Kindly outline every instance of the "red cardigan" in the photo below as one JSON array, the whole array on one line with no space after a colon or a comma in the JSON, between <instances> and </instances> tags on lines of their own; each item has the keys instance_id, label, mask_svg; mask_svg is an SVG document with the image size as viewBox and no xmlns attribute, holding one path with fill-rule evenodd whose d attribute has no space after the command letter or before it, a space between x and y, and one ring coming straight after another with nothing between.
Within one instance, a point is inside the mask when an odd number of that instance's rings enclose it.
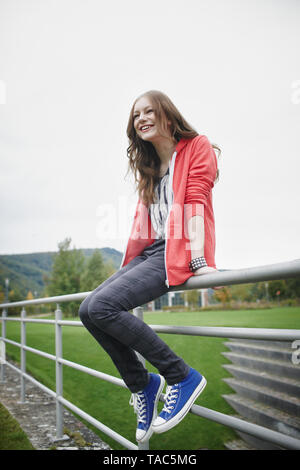
<instances>
[{"instance_id":1,"label":"red cardigan","mask_svg":"<svg viewBox=\"0 0 300 470\"><path fill-rule=\"evenodd\" d=\"M204 243L204 253L208 266L216 268L215 261L215 227L212 200L212 190L216 178L217 168L217 159L212 146L206 136L199 135L192 139L181 139L178 143L170 163L169 189L172 193L173 201L166 225L165 263L166 275L166 285L180 285L193 275L188 266L191 259L190 243L187 230L187 222L193 215L202 215L204 219L205 238ZM152 226L147 206L139 199L137 205L131 232L120 268L124 266L141 253L149 245L155 241L155 233Z\"/></svg>"}]
</instances>

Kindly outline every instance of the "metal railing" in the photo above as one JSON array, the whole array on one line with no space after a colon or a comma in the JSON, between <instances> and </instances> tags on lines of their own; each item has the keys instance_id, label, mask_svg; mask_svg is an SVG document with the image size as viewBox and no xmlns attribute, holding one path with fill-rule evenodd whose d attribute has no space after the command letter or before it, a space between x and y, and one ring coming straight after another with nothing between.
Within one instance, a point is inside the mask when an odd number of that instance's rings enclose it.
<instances>
[{"instance_id":1,"label":"metal railing","mask_svg":"<svg viewBox=\"0 0 300 470\"><path fill-rule=\"evenodd\" d=\"M28 380L56 399L56 440L63 439L63 407L67 408L128 449L135 450L149 450L149 442L138 444L133 443L76 406L63 397L63 364L121 387L127 388L123 380L73 362L63 358L62 326L83 327L82 322L63 320L59 304L63 302L83 300L90 292L43 298L25 301L1 304L2 314L2 334L0 340L1 361L0 381L5 382L5 366L9 367L20 374L21 382L21 403L25 402L26 387L25 380ZM181 286L172 287L171 290L188 290L255 282L300 277L300 260L293 261L245 269L222 271L201 276L194 276ZM214 327L149 325L158 333L180 334L198 336L224 337L290 341L300 340L300 330L290 329L244 328ZM190 410L192 414L208 419L272 443L286 449L300 449L300 440L282 433L194 404ZM54 391L42 384L26 373L26 351L42 356L55 362L56 368L56 390ZM26 344L26 324L30 323L55 324L55 355L31 347ZM55 320L31 318L27 318L25 307L29 305L56 303ZM20 348L21 352L20 359L21 363L20 369L6 360L5 347L6 343ZM21 343L6 338L6 325L8 321L21 322ZM7 309L12 307L22 307L21 317L7 317ZM143 318L143 312L141 306L133 310L133 314ZM163 393L159 400L164 401ZM140 361L144 359L140 356Z\"/></svg>"}]
</instances>

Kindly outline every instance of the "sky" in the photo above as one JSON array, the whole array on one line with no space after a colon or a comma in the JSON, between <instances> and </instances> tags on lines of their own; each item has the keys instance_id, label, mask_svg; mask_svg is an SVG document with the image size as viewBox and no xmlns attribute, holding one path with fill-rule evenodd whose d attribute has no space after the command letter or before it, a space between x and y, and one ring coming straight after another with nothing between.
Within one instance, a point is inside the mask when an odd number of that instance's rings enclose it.
<instances>
[{"instance_id":1,"label":"sky","mask_svg":"<svg viewBox=\"0 0 300 470\"><path fill-rule=\"evenodd\" d=\"M128 172L126 128L130 110L135 98L149 89L160 90L167 94L192 126L221 148L219 163L220 177L213 190L216 231L216 261L218 269L240 269L300 259L300 60L300 2L296 0L156 0L147 3L136 0L0 0L0 254L13 254L56 251L60 242L69 237L76 248L114 248L123 252L128 238L137 197L132 176Z\"/></svg>"}]
</instances>

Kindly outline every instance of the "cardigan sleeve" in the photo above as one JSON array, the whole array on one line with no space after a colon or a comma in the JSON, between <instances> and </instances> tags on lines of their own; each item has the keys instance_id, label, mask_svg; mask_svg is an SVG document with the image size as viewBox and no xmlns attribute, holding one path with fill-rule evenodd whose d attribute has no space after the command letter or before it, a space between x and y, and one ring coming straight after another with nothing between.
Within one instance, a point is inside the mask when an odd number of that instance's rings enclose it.
<instances>
[{"instance_id":1,"label":"cardigan sleeve","mask_svg":"<svg viewBox=\"0 0 300 470\"><path fill-rule=\"evenodd\" d=\"M203 135L196 137L194 147L191 152L185 198L185 206L187 219L195 215L200 215L204 216L204 209L207 203L208 197L214 185L217 172L217 159L213 148L207 137Z\"/></svg>"}]
</instances>

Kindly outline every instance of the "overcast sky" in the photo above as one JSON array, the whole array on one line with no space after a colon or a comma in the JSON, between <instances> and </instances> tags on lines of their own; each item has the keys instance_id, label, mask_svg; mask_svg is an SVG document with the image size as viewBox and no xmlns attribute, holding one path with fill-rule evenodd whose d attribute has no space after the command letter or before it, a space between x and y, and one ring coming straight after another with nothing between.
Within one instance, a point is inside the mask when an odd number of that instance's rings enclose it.
<instances>
[{"instance_id":1,"label":"overcast sky","mask_svg":"<svg viewBox=\"0 0 300 470\"><path fill-rule=\"evenodd\" d=\"M0 0L0 222L0 254L9 254L56 250L59 242L69 236L76 248L113 247L123 252L132 222L131 216L137 200L131 175L127 176L126 129L129 112L134 99L145 90L158 89L169 95L186 119L202 134L221 147L222 153L219 161L220 179L213 191L217 241L216 264L222 269L251 267L300 258L300 60L300 2L296 0L155 0L148 2L137 0Z\"/></svg>"}]
</instances>

